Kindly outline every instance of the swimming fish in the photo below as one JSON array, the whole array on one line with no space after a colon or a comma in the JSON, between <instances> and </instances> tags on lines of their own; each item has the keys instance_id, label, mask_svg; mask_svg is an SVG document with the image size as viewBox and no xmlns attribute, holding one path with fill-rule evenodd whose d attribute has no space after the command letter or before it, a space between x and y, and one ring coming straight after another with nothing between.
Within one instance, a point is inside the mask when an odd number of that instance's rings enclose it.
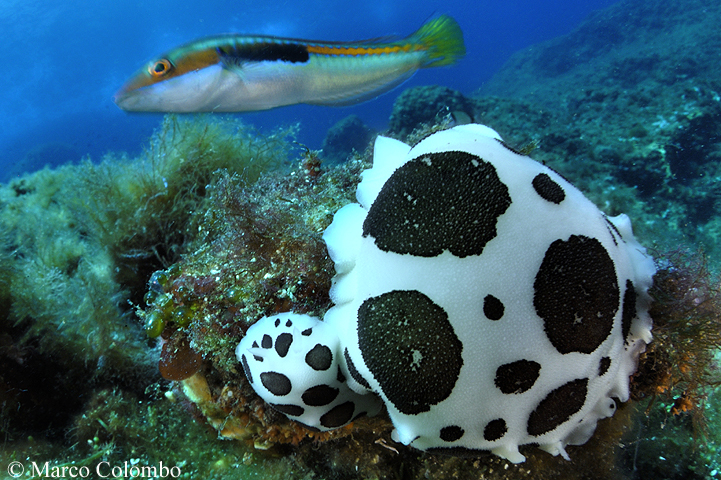
<instances>
[{"instance_id":1,"label":"swimming fish","mask_svg":"<svg viewBox=\"0 0 721 480\"><path fill-rule=\"evenodd\" d=\"M115 104L127 111L162 112L238 112L263 110L300 103L331 106L351 105L370 99L399 85L421 68L452 65L465 55L462 32L456 21L446 14L426 23L408 37L395 40L372 40L356 42L324 42L266 36L221 35L197 40L179 47L148 63L124 84L114 96Z\"/></svg>"}]
</instances>

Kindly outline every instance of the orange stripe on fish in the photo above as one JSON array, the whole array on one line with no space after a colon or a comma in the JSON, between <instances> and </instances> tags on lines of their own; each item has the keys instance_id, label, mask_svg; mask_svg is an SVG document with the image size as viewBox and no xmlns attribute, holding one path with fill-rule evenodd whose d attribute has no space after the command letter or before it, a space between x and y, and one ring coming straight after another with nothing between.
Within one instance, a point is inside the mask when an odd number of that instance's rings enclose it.
<instances>
[{"instance_id":1,"label":"orange stripe on fish","mask_svg":"<svg viewBox=\"0 0 721 480\"><path fill-rule=\"evenodd\" d=\"M328 55L346 55L350 56L391 54L405 52L425 50L427 48L422 45L403 44L405 45L388 45L375 47L357 46L358 47L346 46L306 45L309 53Z\"/></svg>"}]
</instances>

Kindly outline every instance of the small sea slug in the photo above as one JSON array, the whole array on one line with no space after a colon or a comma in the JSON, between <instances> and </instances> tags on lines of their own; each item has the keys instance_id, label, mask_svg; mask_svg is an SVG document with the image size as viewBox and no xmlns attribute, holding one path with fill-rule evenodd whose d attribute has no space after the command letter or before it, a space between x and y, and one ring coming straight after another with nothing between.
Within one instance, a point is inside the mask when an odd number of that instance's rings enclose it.
<instances>
[{"instance_id":1,"label":"small sea slug","mask_svg":"<svg viewBox=\"0 0 721 480\"><path fill-rule=\"evenodd\" d=\"M394 425L393 440L430 452L464 455L490 451L515 463L525 461L518 445L532 444L568 459L564 446L584 444L594 432L598 420L612 415L618 403L629 399L629 377L635 370L638 357L652 337L648 290L655 270L654 262L634 238L628 216L607 217L558 173L507 147L494 130L472 123L430 135L412 148L396 140L379 137L375 145L373 168L364 172L356 194L359 202L340 209L323 235L337 272L329 295L335 304L322 320L290 313L265 318L252 326L237 348L237 356L256 391L277 409L312 427L326 429L377 411L376 397L382 400ZM323 369L313 368L314 359L322 357ZM296 347L295 355L280 355Z\"/></svg>"}]
</instances>

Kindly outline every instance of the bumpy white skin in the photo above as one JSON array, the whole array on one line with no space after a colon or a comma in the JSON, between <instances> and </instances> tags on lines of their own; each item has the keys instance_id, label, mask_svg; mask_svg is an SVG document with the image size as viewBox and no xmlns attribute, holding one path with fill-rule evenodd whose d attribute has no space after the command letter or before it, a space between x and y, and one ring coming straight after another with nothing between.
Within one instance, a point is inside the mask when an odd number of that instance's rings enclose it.
<instances>
[{"instance_id":1,"label":"bumpy white skin","mask_svg":"<svg viewBox=\"0 0 721 480\"><path fill-rule=\"evenodd\" d=\"M349 389L340 373L338 357L340 345L336 332L317 318L299 314L283 313L261 319L250 327L236 349L236 354L244 369L246 376L255 390L266 402L292 419L322 431L341 427L361 415L375 415L383 405L376 395L361 395Z\"/></svg>"},{"instance_id":2,"label":"bumpy white skin","mask_svg":"<svg viewBox=\"0 0 721 480\"><path fill-rule=\"evenodd\" d=\"M372 169L365 171L356 195L360 203L342 207L323 236L337 272L330 294L334 304L322 321L293 314L266 318L251 327L236 351L249 377L255 380L262 371L276 371L292 379L293 391L277 397L257 380L251 383L265 400L274 405L303 405L302 390L320 384L331 385L353 401L368 401L367 413L375 413L374 395L353 396L348 387L359 394L377 393L384 401L395 427L393 439L427 451L463 455L489 451L516 463L524 460L517 447L534 443L550 453L568 458L565 446L585 443L595 430L597 420L614 414L616 401L627 401L629 376L635 371L637 358L651 339L647 292L656 267L633 237L629 218L624 215L609 219L568 182L546 167L505 147L495 131L480 125L464 125L429 136L412 149L399 141L378 137ZM292 344L299 348L294 360L273 354L273 348L252 348L267 334L273 346L287 319L296 327L313 324L313 338L333 349L333 362L339 362L344 382L334 384L330 374L309 369L301 359L317 342L301 340ZM289 417L323 430L323 408L311 413ZM253 355L265 355L261 363Z\"/></svg>"},{"instance_id":3,"label":"bumpy white skin","mask_svg":"<svg viewBox=\"0 0 721 480\"><path fill-rule=\"evenodd\" d=\"M327 314L324 321L343 334L341 341L350 361L342 364L354 390L376 392L382 396L395 427L393 439L420 449L462 455L486 449L515 463L524 461L517 446L534 443L550 453L568 458L564 445L585 443L595 430L597 420L614 414L615 400L627 401L629 376L635 370L637 357L651 339L647 291L656 267L633 237L630 222L625 215L609 219L569 183L550 169L503 146L497 133L481 125L464 125L429 136L413 148L382 136L376 142L373 168L365 172L357 193L360 204L350 204L339 211L324 236L337 273L330 295L336 305ZM432 219L421 222L403 209L422 201L411 180L392 191L383 205L374 205L381 190L398 168L412 161L435 165L445 157L428 155L446 151L469 153L468 169L487 161L508 190L510 201L503 211L492 215L496 232L479 253L455 255L448 250L420 255L380 249L372 231L364 233L364 223L374 207L376 223L396 223L384 231L384 236L415 235L403 245L412 251L436 227ZM430 178L430 204L452 200L445 212L464 208L484 195L496 195L498 191L465 191L455 186L444 187L441 177ZM581 330L567 339L564 325L548 312L546 324L539 315L535 302L546 311L566 308L566 290L574 290L580 313L571 316L571 329L576 322ZM598 297L590 301L603 303L615 284L616 299L605 302L607 327L586 343L584 329L594 327L597 306L585 304L584 294ZM419 303L428 302L424 315L447 316L447 322L404 316ZM445 350L433 350L434 321L444 333ZM491 317L497 316L501 303L502 318L487 318L484 309L489 296ZM606 287L593 291L597 275L604 277ZM447 390L441 394L426 395L408 390L411 383L418 392ZM540 175L544 196L531 184ZM463 226L439 227L459 230L462 244ZM394 347L396 338L410 343ZM560 189L563 200L552 198ZM564 278L564 270L571 270L571 278ZM574 338L582 339L579 347L573 345ZM550 301L542 293L551 290ZM426 380L416 380L429 371ZM556 343L549 340L549 328ZM563 264L569 253L570 265ZM413 328L423 333L413 336Z\"/></svg>"}]
</instances>

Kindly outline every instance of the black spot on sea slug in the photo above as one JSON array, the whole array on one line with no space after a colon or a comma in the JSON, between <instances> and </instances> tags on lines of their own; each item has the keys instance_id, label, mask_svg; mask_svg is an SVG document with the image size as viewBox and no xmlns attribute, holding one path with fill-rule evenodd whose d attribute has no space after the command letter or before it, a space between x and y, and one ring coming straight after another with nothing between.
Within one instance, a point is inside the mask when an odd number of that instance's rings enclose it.
<instances>
[{"instance_id":1,"label":"black spot on sea slug","mask_svg":"<svg viewBox=\"0 0 721 480\"><path fill-rule=\"evenodd\" d=\"M364 362L378 383L383 392L399 411L409 415L429 411L430 407L446 399L452 392L456 384L463 361L462 355L463 345L456 335L445 311L421 292L396 290L365 300L358 310L358 330L359 346Z\"/></svg>"},{"instance_id":2,"label":"black spot on sea slug","mask_svg":"<svg viewBox=\"0 0 721 480\"><path fill-rule=\"evenodd\" d=\"M276 339L275 345L275 349L278 355L282 358L286 356L291 345L293 341L293 335L289 333L281 333Z\"/></svg>"},{"instance_id":3,"label":"black spot on sea slug","mask_svg":"<svg viewBox=\"0 0 721 480\"><path fill-rule=\"evenodd\" d=\"M320 421L321 425L327 428L338 428L348 423L352 420L355 407L354 403L349 401L334 407L329 411L320 417Z\"/></svg>"},{"instance_id":4,"label":"black spot on sea slug","mask_svg":"<svg viewBox=\"0 0 721 480\"><path fill-rule=\"evenodd\" d=\"M301 334L301 335L306 336L310 336L312 333L312 328L308 328L308 329L302 331Z\"/></svg>"},{"instance_id":5,"label":"black spot on sea slug","mask_svg":"<svg viewBox=\"0 0 721 480\"><path fill-rule=\"evenodd\" d=\"M602 357L599 363L598 376L602 376L607 372L611 365L611 358L609 357Z\"/></svg>"},{"instance_id":6,"label":"black spot on sea slug","mask_svg":"<svg viewBox=\"0 0 721 480\"><path fill-rule=\"evenodd\" d=\"M348 352L347 347L344 351L344 356L346 363L348 369L351 376L355 381L366 389L371 390L371 388L367 381L361 376L354 364Z\"/></svg>"},{"instance_id":7,"label":"black spot on sea slug","mask_svg":"<svg viewBox=\"0 0 721 480\"><path fill-rule=\"evenodd\" d=\"M253 378L245 355L243 354L241 357L241 361L243 368L246 377L250 383L253 383Z\"/></svg>"},{"instance_id":8,"label":"black spot on sea slug","mask_svg":"<svg viewBox=\"0 0 721 480\"><path fill-rule=\"evenodd\" d=\"M289 394L292 388L291 382L288 377L280 373L274 372L262 372L260 375L261 382L266 389L276 396L283 396Z\"/></svg>"},{"instance_id":9,"label":"black spot on sea slug","mask_svg":"<svg viewBox=\"0 0 721 480\"><path fill-rule=\"evenodd\" d=\"M317 344L305 355L305 360L308 365L315 370L320 371L327 370L331 366L333 358L332 352L326 345Z\"/></svg>"},{"instance_id":10,"label":"black spot on sea slug","mask_svg":"<svg viewBox=\"0 0 721 480\"><path fill-rule=\"evenodd\" d=\"M637 293L631 280L626 281L622 307L622 335L625 342L627 342L633 320L636 316L637 312L636 309Z\"/></svg>"},{"instance_id":11,"label":"black spot on sea slug","mask_svg":"<svg viewBox=\"0 0 721 480\"><path fill-rule=\"evenodd\" d=\"M545 173L539 173L532 181L532 185L534 189L540 197L549 202L556 204L560 204L565 198L565 193L563 189L559 184L552 180L550 176Z\"/></svg>"},{"instance_id":12,"label":"black spot on sea slug","mask_svg":"<svg viewBox=\"0 0 721 480\"><path fill-rule=\"evenodd\" d=\"M261 341L261 347L267 349L271 348L272 346L272 339L269 335L265 334L264 334Z\"/></svg>"},{"instance_id":13,"label":"black spot on sea slug","mask_svg":"<svg viewBox=\"0 0 721 480\"><path fill-rule=\"evenodd\" d=\"M535 383L539 376L541 368L540 364L534 361L524 360L519 360L514 362L502 365L497 368L494 383L504 394L519 394L528 391Z\"/></svg>"},{"instance_id":14,"label":"black spot on sea slug","mask_svg":"<svg viewBox=\"0 0 721 480\"><path fill-rule=\"evenodd\" d=\"M292 404L270 404L273 408L280 412L290 416L301 416L304 412L304 408L300 406Z\"/></svg>"},{"instance_id":15,"label":"black spot on sea slug","mask_svg":"<svg viewBox=\"0 0 721 480\"><path fill-rule=\"evenodd\" d=\"M486 295L484 298L483 309L484 315L490 320L500 320L504 313L505 308L502 302L497 298L492 295Z\"/></svg>"},{"instance_id":16,"label":"black spot on sea slug","mask_svg":"<svg viewBox=\"0 0 721 480\"><path fill-rule=\"evenodd\" d=\"M607 224L607 226L613 238L614 244L618 245L617 237L620 242L623 238L616 226L617 225L613 224L604 214L604 219Z\"/></svg>"},{"instance_id":17,"label":"black spot on sea slug","mask_svg":"<svg viewBox=\"0 0 721 480\"><path fill-rule=\"evenodd\" d=\"M433 454L447 455L457 457L474 458L478 457L487 456L491 453L489 450L466 448L468 447L434 447L426 449L426 451Z\"/></svg>"},{"instance_id":18,"label":"black spot on sea slug","mask_svg":"<svg viewBox=\"0 0 721 480\"><path fill-rule=\"evenodd\" d=\"M426 154L411 160L396 170L385 184L372 205L363 225L363 237L371 236L380 250L425 257L437 256L447 249L456 256L480 255L487 243L497 236L496 226L498 218L504 213L511 203L507 186L501 182L493 165L477 156L465 152L451 151Z\"/></svg>"},{"instance_id":19,"label":"black spot on sea slug","mask_svg":"<svg viewBox=\"0 0 721 480\"><path fill-rule=\"evenodd\" d=\"M277 328L280 324L280 320L281 319L277 318L274 323L274 326Z\"/></svg>"},{"instance_id":20,"label":"black spot on sea slug","mask_svg":"<svg viewBox=\"0 0 721 480\"><path fill-rule=\"evenodd\" d=\"M302 401L309 406L322 406L330 404L339 394L339 389L331 387L325 384L321 384L307 389L301 396Z\"/></svg>"},{"instance_id":21,"label":"black spot on sea slug","mask_svg":"<svg viewBox=\"0 0 721 480\"><path fill-rule=\"evenodd\" d=\"M540 402L536 408L530 415L528 420L527 429L528 434L534 436L542 435L553 430L565 422L582 408L586 400L588 379L583 378L572 381L552 391Z\"/></svg>"},{"instance_id":22,"label":"black spot on sea slug","mask_svg":"<svg viewBox=\"0 0 721 480\"><path fill-rule=\"evenodd\" d=\"M367 415L367 412L360 411L355 417L353 417L352 421L356 421L358 419L363 417Z\"/></svg>"},{"instance_id":23,"label":"black spot on sea slug","mask_svg":"<svg viewBox=\"0 0 721 480\"><path fill-rule=\"evenodd\" d=\"M614 264L607 251L597 239L579 235L571 235L567 241L558 239L552 243L547 250L534 282L534 306L538 315L543 319L545 333L555 348L562 354L573 352L590 354L609 336L613 327L614 318L619 306L619 289Z\"/></svg>"},{"instance_id":24,"label":"black spot on sea slug","mask_svg":"<svg viewBox=\"0 0 721 480\"><path fill-rule=\"evenodd\" d=\"M440 439L447 442L453 442L459 439L463 436L465 432L461 427L453 425L454 426L447 426L442 428L440 432Z\"/></svg>"},{"instance_id":25,"label":"black spot on sea slug","mask_svg":"<svg viewBox=\"0 0 721 480\"><path fill-rule=\"evenodd\" d=\"M345 362L348 367L348 372L353 379L361 385L371 391L371 387L368 383L365 378L363 378L353 362L353 360L348 353L347 347L343 352L343 357L345 358Z\"/></svg>"},{"instance_id":26,"label":"black spot on sea slug","mask_svg":"<svg viewBox=\"0 0 721 480\"><path fill-rule=\"evenodd\" d=\"M486 441L494 441L499 439L503 437L507 431L507 426L506 422L502 419L496 419L489 422L484 428L483 436Z\"/></svg>"}]
</instances>

